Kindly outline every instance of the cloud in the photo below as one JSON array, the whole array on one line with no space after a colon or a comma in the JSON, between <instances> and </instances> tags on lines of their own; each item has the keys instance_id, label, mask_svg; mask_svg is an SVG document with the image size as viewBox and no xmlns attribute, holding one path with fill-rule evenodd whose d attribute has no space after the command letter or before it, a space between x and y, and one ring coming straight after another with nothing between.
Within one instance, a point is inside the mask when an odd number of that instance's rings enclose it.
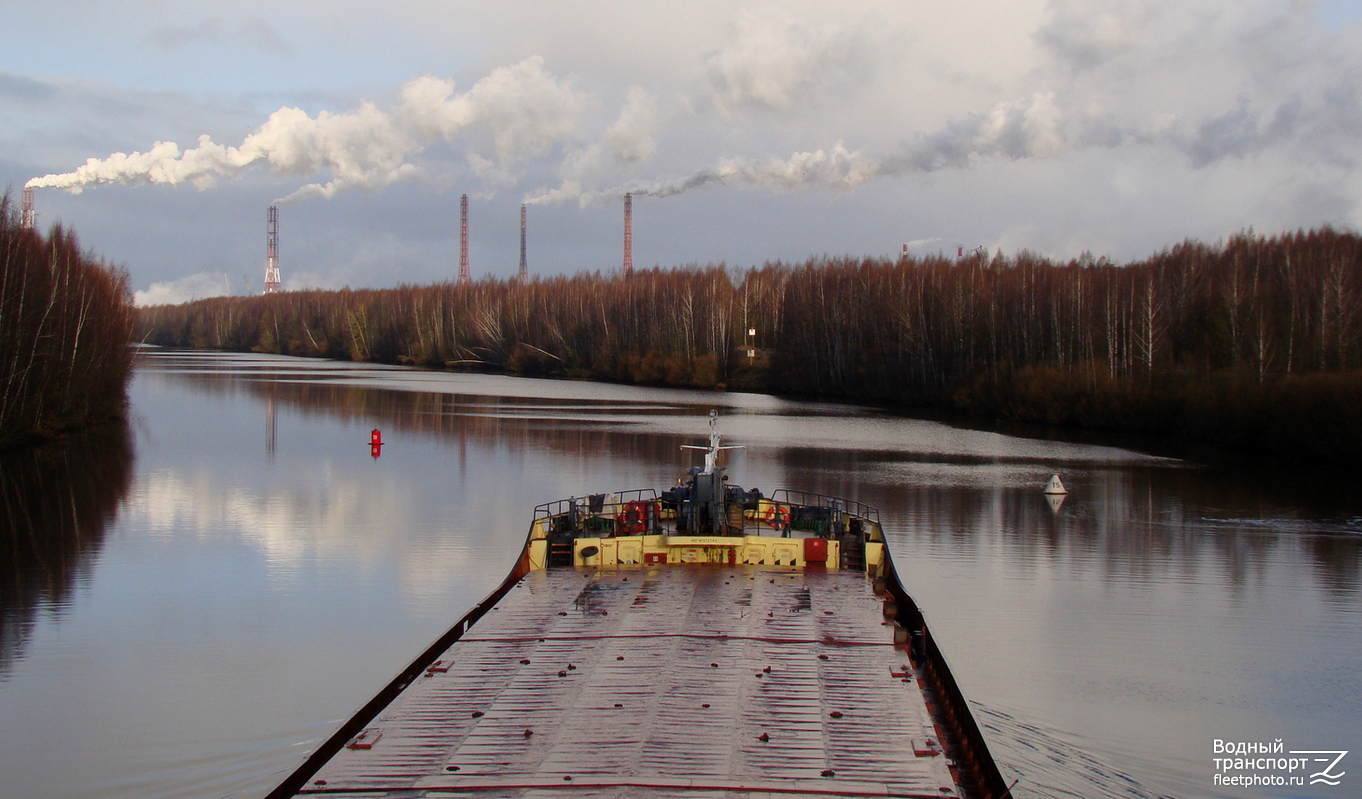
<instances>
[{"instance_id":1,"label":"cloud","mask_svg":"<svg viewBox=\"0 0 1362 799\"><path fill-rule=\"evenodd\" d=\"M1318 86L1275 97L1244 89L1237 105L1212 111L1170 72L1188 69L1187 43L1202 40L1215 45L1215 59L1253 60L1264 71L1290 47L1241 46L1263 32L1272 15L1221 12L1204 3L1055 1L1039 20L1032 38L1042 46L1042 60L1017 74L1020 89L1012 99L995 99L983 110L965 110L930 130L881 109L894 104L885 94L887 61L861 17L844 22L773 11L737 13L722 48L698 54L703 96L662 113L658 91L632 84L616 116L595 141L572 148L587 108L602 89L577 90L572 79L550 74L538 56L494 69L462 93L451 79L425 75L403 84L389 110L368 101L348 111L309 114L296 107L280 108L237 146L220 145L207 135L185 151L172 142L157 142L149 150L91 160L72 172L33 179L28 185L78 191L103 182L189 184L204 188L258 164L277 176L315 178L276 202L323 197L351 189L374 190L426 174L418 157L438 141L461 146L465 168L489 186L514 185L524 178L520 166L558 146L564 149L557 166L558 186L527 195L527 202L589 202L632 192L667 197L709 184L787 190L806 185L847 190L873 179L972 167L989 159L1051 159L1078 148L1165 147L1182 153L1196 169L1227 157L1248 157L1267 148L1291 146L1304 135L1329 140L1336 161L1351 163L1353 146L1340 134L1356 116L1356 102L1337 102L1356 95L1355 79L1331 87L1327 105ZM746 110L807 119L806 131L831 130L832 147L812 141L777 154L752 155L752 141L726 146L732 116ZM224 22L212 20L189 28L158 29L163 44L227 35ZM628 179L629 171L654 160L664 142L673 145L652 179ZM774 141L792 136L781 128L750 124L746 134ZM1178 89L1151 99L1144 73ZM847 113L828 117L818 107L835 99ZM702 117L712 112L727 123L707 127ZM678 139L683 125L701 132ZM684 169L686 160L707 165Z\"/></svg>"},{"instance_id":2,"label":"cloud","mask_svg":"<svg viewBox=\"0 0 1362 799\"><path fill-rule=\"evenodd\" d=\"M295 107L280 108L237 146L222 146L203 134L195 147L183 151L173 142L156 142L147 152L115 153L103 159L91 159L72 172L46 175L26 182L29 187L63 189L77 194L86 187L108 183L191 184L205 189L221 178L232 178L251 165L263 164L280 177L309 176L326 171L331 180L308 184L276 202L288 202L307 197L329 197L351 188L372 190L418 176L419 168L407 160L439 140L463 142L471 162L505 170L521 159L539 154L574 131L581 100L569 82L545 72L542 60L534 56L510 67L497 68L463 94L456 94L453 81L425 76L403 85L397 109L385 112L369 101L345 113L320 112L314 117Z\"/></svg>"},{"instance_id":3,"label":"cloud","mask_svg":"<svg viewBox=\"0 0 1362 799\"><path fill-rule=\"evenodd\" d=\"M400 121L369 103L364 103L356 110L342 114L320 113L314 118L295 108L279 109L258 131L243 141L238 158L246 163L265 160L276 174L287 176L307 176L328 170L332 179L325 183L308 184L276 202L286 203L307 197L330 197L342 190L353 188L372 190L415 176L417 168L405 160L424 147L423 142L410 136Z\"/></svg>"},{"instance_id":4,"label":"cloud","mask_svg":"<svg viewBox=\"0 0 1362 799\"><path fill-rule=\"evenodd\" d=\"M655 136L658 125L656 100L641 86L631 86L619 116L605 132L604 140L612 155L619 163L632 164L649 159L656 150Z\"/></svg>"},{"instance_id":5,"label":"cloud","mask_svg":"<svg viewBox=\"0 0 1362 799\"><path fill-rule=\"evenodd\" d=\"M568 154L558 168L560 184L575 199L583 190L583 184L607 178L621 168L634 166L651 158L657 149L656 135L659 123L656 99L640 86L631 86L619 115L605 130L600 140ZM539 198L534 204L545 202L544 198Z\"/></svg>"},{"instance_id":6,"label":"cloud","mask_svg":"<svg viewBox=\"0 0 1362 799\"><path fill-rule=\"evenodd\" d=\"M1079 70L1096 68L1150 43L1154 37L1146 28L1159 17L1157 6L1147 3L1113 1L1098 4L1082 0L1055 0L1048 5L1047 18L1035 33L1035 38L1061 61Z\"/></svg>"},{"instance_id":7,"label":"cloud","mask_svg":"<svg viewBox=\"0 0 1362 799\"><path fill-rule=\"evenodd\" d=\"M726 114L748 109L789 113L853 87L861 80L870 43L852 28L837 26L815 26L797 22L780 13L769 10L764 14L744 13L735 21L728 40L722 48L709 54L705 60L705 82L708 101Z\"/></svg>"},{"instance_id":8,"label":"cloud","mask_svg":"<svg viewBox=\"0 0 1362 799\"><path fill-rule=\"evenodd\" d=\"M571 86L571 81L558 78L546 72L542 58L535 56L513 65L496 68L463 95L456 95L454 81L427 76L411 81L402 88L399 115L416 132L427 140L450 139L475 131L480 144L480 154L505 162L524 156L538 154L575 131L583 100Z\"/></svg>"},{"instance_id":9,"label":"cloud","mask_svg":"<svg viewBox=\"0 0 1362 799\"><path fill-rule=\"evenodd\" d=\"M177 304L205 298L231 294L228 277L222 273L197 273L170 281L153 283L148 289L134 292L134 304L139 307L158 305Z\"/></svg>"},{"instance_id":10,"label":"cloud","mask_svg":"<svg viewBox=\"0 0 1362 799\"><path fill-rule=\"evenodd\" d=\"M1249 160L1273 152L1309 165L1323 163L1352 170L1362 152L1355 135L1342 135L1362 123L1362 67L1356 33L1324 35L1308 4L1263 2L1225 5L1192 0L1185 2L1055 0L1034 37L1051 57L1040 74L1062 105L1086 110L1084 134L1090 142L1103 138L1109 146L1157 146L1184 157L1192 169L1203 169L1224 159Z\"/></svg>"}]
</instances>

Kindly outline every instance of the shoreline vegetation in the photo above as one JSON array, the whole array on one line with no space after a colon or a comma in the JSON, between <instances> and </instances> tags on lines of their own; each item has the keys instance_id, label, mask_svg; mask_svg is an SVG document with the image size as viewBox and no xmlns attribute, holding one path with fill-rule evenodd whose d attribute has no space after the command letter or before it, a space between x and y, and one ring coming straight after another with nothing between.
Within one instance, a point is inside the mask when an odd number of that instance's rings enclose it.
<instances>
[{"instance_id":1,"label":"shoreline vegetation","mask_svg":"<svg viewBox=\"0 0 1362 799\"><path fill-rule=\"evenodd\" d=\"M17 210L7 195L0 199L0 450L47 439L69 431L125 416L126 387L132 364L130 341L138 323L126 273L82 251L74 234L56 225L46 236L23 227Z\"/></svg>"},{"instance_id":2,"label":"shoreline vegetation","mask_svg":"<svg viewBox=\"0 0 1362 799\"><path fill-rule=\"evenodd\" d=\"M1143 434L1279 455L1340 461L1362 454L1362 237L1324 228L1271 237L1246 232L1216 246L1189 241L1123 266L1088 256L1061 263L1029 253L891 259L820 258L740 270L714 265L636 271L632 276L592 274L367 290L299 291L252 297L221 297L140 310L145 342L158 345L269 353L654 385L737 389L973 415L986 419Z\"/></svg>"}]
</instances>

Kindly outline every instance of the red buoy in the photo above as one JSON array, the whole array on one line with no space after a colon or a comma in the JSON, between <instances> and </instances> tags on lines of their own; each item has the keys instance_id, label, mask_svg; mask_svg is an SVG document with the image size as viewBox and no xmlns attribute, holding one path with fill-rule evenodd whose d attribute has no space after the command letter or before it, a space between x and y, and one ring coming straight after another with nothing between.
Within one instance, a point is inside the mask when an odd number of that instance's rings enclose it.
<instances>
[{"instance_id":1,"label":"red buoy","mask_svg":"<svg viewBox=\"0 0 1362 799\"><path fill-rule=\"evenodd\" d=\"M378 428L374 428L371 432L371 446L382 446L381 432Z\"/></svg>"}]
</instances>

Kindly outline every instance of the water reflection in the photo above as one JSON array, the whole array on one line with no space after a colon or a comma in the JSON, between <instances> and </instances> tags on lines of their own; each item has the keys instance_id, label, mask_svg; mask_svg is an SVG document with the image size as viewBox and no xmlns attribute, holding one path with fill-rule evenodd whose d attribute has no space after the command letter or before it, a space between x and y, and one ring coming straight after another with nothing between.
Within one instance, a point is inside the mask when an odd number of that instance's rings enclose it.
<instances>
[{"instance_id":1,"label":"water reflection","mask_svg":"<svg viewBox=\"0 0 1362 799\"><path fill-rule=\"evenodd\" d=\"M266 450L268 459L272 461L274 457L277 443L277 417L275 404L272 398L268 398L266 405Z\"/></svg>"},{"instance_id":2,"label":"water reflection","mask_svg":"<svg viewBox=\"0 0 1362 799\"><path fill-rule=\"evenodd\" d=\"M344 364L258 356L221 359L207 366L204 354L172 353L149 358L143 368L146 374L208 396L248 395L285 404L304 414L355 422L378 418L405 431L453 439L478 439L559 451L578 451L577 445L618 444L643 457L668 451L671 439L682 434L689 440L705 435L705 424L685 424L688 418L703 422L712 407L722 410L724 435L749 445L788 449L799 446L834 451L908 453L932 463L1037 462L1041 460L1136 462L1150 459L1127 450L1021 438L920 420L899 418L858 406L790 401L765 395L666 389L644 389L604 384L420 371L362 364ZM662 435L661 450L630 450L629 441L644 442L640 434ZM629 435L597 438L597 433Z\"/></svg>"},{"instance_id":3,"label":"water reflection","mask_svg":"<svg viewBox=\"0 0 1362 799\"><path fill-rule=\"evenodd\" d=\"M1009 556L1024 564L1072 557L1098 564L1112 579L1162 580L1170 573L1186 576L1209 561L1240 589L1260 578L1268 555L1285 546L1313 562L1320 585L1341 601L1357 595L1362 524L1336 475L1260 468L1217 471L1119 449L1013 437L918 420L887 417L871 409L840 405L792 403L765 396L657 390L487 376L413 372L382 367L266 358L237 360L183 354L155 359L153 368L167 370L167 378L206 395L243 394L264 400L269 456L274 457L277 406L305 416L331 418L457 443L464 467L469 444L525 452L594 457L625 463L670 464L679 472L688 464L678 448L702 428L684 420L703 418L710 406L723 406L725 436L748 446L734 472L747 485L771 488L796 486L857 499L885 510L897 527L945 544L959 553L975 553L999 536ZM1040 492L1056 467L1071 492L1057 502Z\"/></svg>"},{"instance_id":4,"label":"water reflection","mask_svg":"<svg viewBox=\"0 0 1362 799\"><path fill-rule=\"evenodd\" d=\"M4 679L21 656L39 612L61 613L85 579L103 544L105 533L131 483L133 452L128 426L120 422L75 435L45 446L0 454L0 574L5 575L0 581L0 680Z\"/></svg>"},{"instance_id":5,"label":"water reflection","mask_svg":"<svg viewBox=\"0 0 1362 799\"><path fill-rule=\"evenodd\" d=\"M746 487L792 487L848 497L881 508L901 567L1010 776L1023 778L1014 796L1227 796L1211 787L1209 742L1215 736L1345 748L1355 741L1362 697L1354 667L1362 654L1362 607L1358 592L1362 505L1340 477L1201 465L1109 447L1019 437L899 417L871 409L767 397L441 373L264 356L170 353L143 360L132 393L139 425L137 475L102 551L99 533L58 550L84 550L83 563L52 579L40 570L24 578L30 646L0 691L0 718L30 718L30 725L0 725L0 767L17 796L261 795L410 656L498 582L520 547L532 505L572 494L668 483L694 461L679 446L703 441L710 407L720 407L725 442L748 446L731 453L734 477ZM53 585L85 625L42 623ZM145 724L134 745L106 741L132 714ZM1056 511L1040 491L1056 471L1071 492ZM383 428L383 457L370 459L370 428Z\"/></svg>"}]
</instances>

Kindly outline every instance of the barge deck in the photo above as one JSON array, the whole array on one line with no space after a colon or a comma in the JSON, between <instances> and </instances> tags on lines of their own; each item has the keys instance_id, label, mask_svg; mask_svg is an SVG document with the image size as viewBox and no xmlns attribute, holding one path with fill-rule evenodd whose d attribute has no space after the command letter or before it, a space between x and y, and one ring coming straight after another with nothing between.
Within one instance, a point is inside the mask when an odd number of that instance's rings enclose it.
<instances>
[{"instance_id":1,"label":"barge deck","mask_svg":"<svg viewBox=\"0 0 1362 799\"><path fill-rule=\"evenodd\" d=\"M955 797L955 782L912 666L864 575L744 566L532 571L479 624L455 643L299 791L299 795L428 796L650 796Z\"/></svg>"}]
</instances>

